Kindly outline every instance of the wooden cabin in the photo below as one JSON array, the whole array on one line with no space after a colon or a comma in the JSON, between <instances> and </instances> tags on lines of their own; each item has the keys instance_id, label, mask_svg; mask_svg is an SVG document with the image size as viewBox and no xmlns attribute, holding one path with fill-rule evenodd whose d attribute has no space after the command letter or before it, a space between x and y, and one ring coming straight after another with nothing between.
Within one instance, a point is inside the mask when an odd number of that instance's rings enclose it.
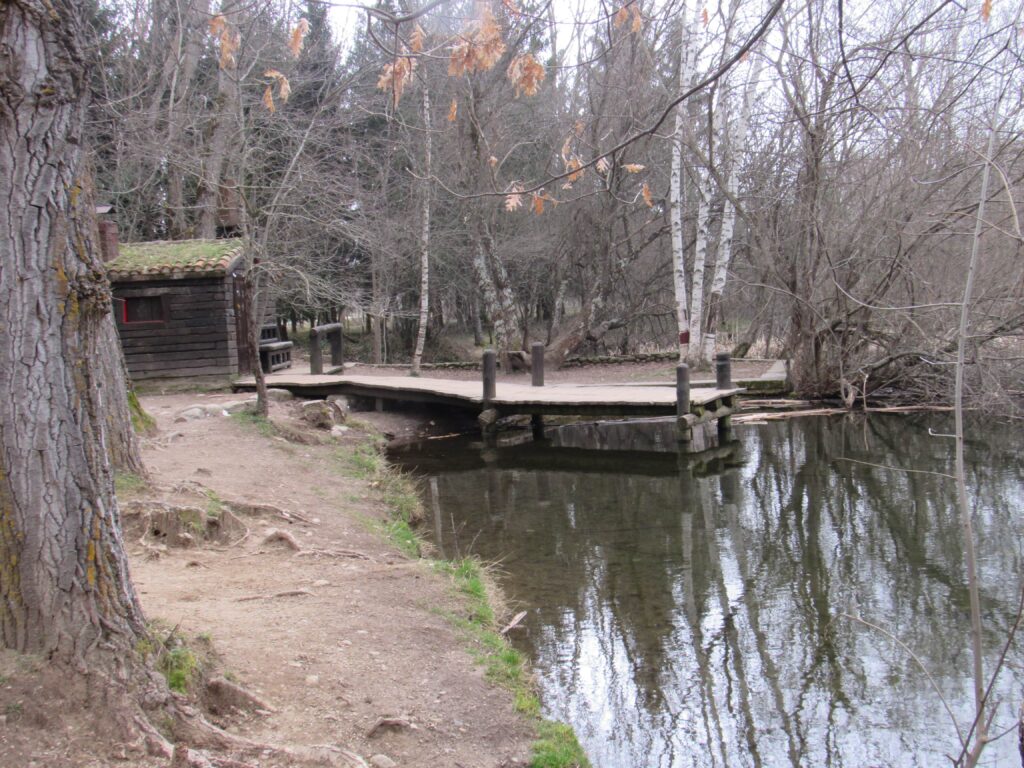
<instances>
[{"instance_id":1,"label":"wooden cabin","mask_svg":"<svg viewBox=\"0 0 1024 768\"><path fill-rule=\"evenodd\" d=\"M227 377L250 372L246 327L248 307L242 243L240 239L170 241L118 244L115 231L111 240L101 222L100 239L113 291L113 309L128 371L133 381L164 378L203 377Z\"/></svg>"}]
</instances>

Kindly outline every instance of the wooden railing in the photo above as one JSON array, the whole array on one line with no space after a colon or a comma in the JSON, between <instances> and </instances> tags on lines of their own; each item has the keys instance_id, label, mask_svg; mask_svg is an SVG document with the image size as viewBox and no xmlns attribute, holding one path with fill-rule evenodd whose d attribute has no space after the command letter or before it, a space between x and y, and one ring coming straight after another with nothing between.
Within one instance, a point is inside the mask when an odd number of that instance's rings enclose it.
<instances>
[{"instance_id":1,"label":"wooden railing","mask_svg":"<svg viewBox=\"0 0 1024 768\"><path fill-rule=\"evenodd\" d=\"M321 340L324 336L329 340L332 367L342 366L343 362L343 346L342 325L338 323L333 323L313 327L310 332L310 373L316 375L323 373L323 357L321 345Z\"/></svg>"}]
</instances>

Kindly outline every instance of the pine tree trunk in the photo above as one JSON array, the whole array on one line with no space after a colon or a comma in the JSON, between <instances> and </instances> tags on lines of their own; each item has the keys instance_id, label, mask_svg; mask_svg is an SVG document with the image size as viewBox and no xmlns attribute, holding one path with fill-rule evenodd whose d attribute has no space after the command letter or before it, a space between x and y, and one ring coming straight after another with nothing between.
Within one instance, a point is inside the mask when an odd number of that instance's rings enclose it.
<instances>
[{"instance_id":1,"label":"pine tree trunk","mask_svg":"<svg viewBox=\"0 0 1024 768\"><path fill-rule=\"evenodd\" d=\"M93 215L82 189L83 142L89 82L80 44L83 34L80 5L74 0L9 0L0 7L0 48L8 53L0 80L0 193L6 202L0 209L0 327L0 359L13 362L0 366L0 636L5 647L42 654L54 662L83 670L93 669L102 654L108 666L125 664L143 625L143 616L129 577L107 445L111 435L108 414L126 385L113 358L121 354L111 338L110 291L95 245Z\"/></svg>"}]
</instances>

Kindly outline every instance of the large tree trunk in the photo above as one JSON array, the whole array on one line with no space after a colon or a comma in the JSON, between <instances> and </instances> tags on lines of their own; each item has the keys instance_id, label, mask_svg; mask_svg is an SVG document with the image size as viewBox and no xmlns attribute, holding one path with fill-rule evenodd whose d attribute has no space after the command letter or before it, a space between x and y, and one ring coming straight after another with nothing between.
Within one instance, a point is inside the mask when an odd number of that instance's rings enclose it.
<instances>
[{"instance_id":1,"label":"large tree trunk","mask_svg":"<svg viewBox=\"0 0 1024 768\"><path fill-rule=\"evenodd\" d=\"M106 442L111 438L106 414L114 401L108 394L124 390L123 368L109 362L120 350L110 337L110 291L94 243L92 211L82 190L82 147L89 85L80 42L82 38L81 5L73 0L9 0L0 7L0 49L7 51L0 79L0 206L0 358L8 362L0 367L0 633L4 647L43 654L52 661L82 670L95 669L102 654L108 669L129 664L137 636L144 631L142 613L129 577Z\"/></svg>"}]
</instances>

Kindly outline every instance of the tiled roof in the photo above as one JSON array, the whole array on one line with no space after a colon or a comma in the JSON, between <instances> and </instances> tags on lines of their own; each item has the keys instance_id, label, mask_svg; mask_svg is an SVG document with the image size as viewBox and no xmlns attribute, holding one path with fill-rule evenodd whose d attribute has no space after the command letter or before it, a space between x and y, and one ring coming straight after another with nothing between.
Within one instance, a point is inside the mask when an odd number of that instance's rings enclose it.
<instances>
[{"instance_id":1,"label":"tiled roof","mask_svg":"<svg viewBox=\"0 0 1024 768\"><path fill-rule=\"evenodd\" d=\"M225 275L242 255L242 239L208 240L156 241L140 243L120 243L118 257L107 264L108 275L111 281L183 277L216 276Z\"/></svg>"}]
</instances>

